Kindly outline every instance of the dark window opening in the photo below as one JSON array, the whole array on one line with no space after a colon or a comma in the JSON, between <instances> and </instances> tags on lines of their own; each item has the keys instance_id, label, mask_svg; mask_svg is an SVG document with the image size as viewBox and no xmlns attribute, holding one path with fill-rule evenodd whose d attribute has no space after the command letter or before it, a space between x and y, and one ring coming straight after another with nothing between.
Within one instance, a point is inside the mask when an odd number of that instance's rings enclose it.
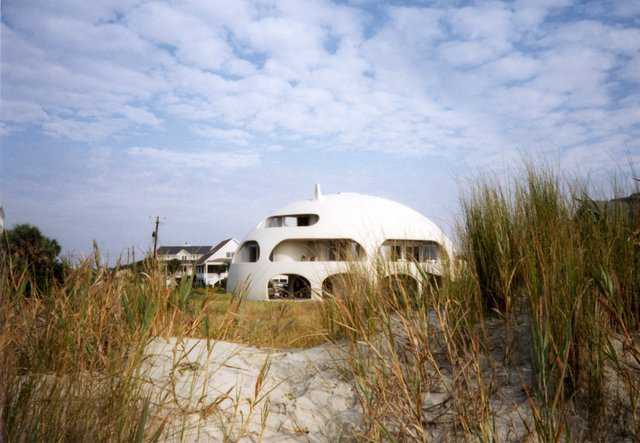
<instances>
[{"instance_id":1,"label":"dark window opening","mask_svg":"<svg viewBox=\"0 0 640 443\"><path fill-rule=\"evenodd\" d=\"M402 259L402 247L399 245L391 245L391 252L390 259L393 261L397 261Z\"/></svg>"},{"instance_id":2,"label":"dark window opening","mask_svg":"<svg viewBox=\"0 0 640 443\"><path fill-rule=\"evenodd\" d=\"M252 262L256 262L259 260L260 252L259 244L255 241L246 241L241 247L235 256L235 263Z\"/></svg>"},{"instance_id":3,"label":"dark window opening","mask_svg":"<svg viewBox=\"0 0 640 443\"><path fill-rule=\"evenodd\" d=\"M212 274L218 274L226 272L227 269L225 265L222 265L210 264L208 265L207 266L207 273Z\"/></svg>"},{"instance_id":4,"label":"dark window opening","mask_svg":"<svg viewBox=\"0 0 640 443\"><path fill-rule=\"evenodd\" d=\"M310 216L306 216L306 215L304 216L299 216L297 219L297 225L300 226L309 226L310 224Z\"/></svg>"}]
</instances>

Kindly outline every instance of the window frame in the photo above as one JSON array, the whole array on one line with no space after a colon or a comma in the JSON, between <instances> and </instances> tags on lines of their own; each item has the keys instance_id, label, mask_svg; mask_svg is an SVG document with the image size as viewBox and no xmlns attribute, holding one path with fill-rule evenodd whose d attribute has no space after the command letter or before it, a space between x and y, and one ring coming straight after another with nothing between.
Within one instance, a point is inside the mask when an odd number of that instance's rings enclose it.
<instances>
[{"instance_id":1,"label":"window frame","mask_svg":"<svg viewBox=\"0 0 640 443\"><path fill-rule=\"evenodd\" d=\"M436 241L432 240L400 239L385 239L378 249L380 256L391 262L405 262L428 263L440 260L442 248L442 245Z\"/></svg>"},{"instance_id":2,"label":"window frame","mask_svg":"<svg viewBox=\"0 0 640 443\"><path fill-rule=\"evenodd\" d=\"M284 228L307 227L316 225L319 222L320 218L318 214L308 213L301 213L299 214L286 214L274 215L267 218L264 223L264 228ZM295 224L289 224L288 220L295 219ZM305 220L305 224L301 224L301 220Z\"/></svg>"}]
</instances>

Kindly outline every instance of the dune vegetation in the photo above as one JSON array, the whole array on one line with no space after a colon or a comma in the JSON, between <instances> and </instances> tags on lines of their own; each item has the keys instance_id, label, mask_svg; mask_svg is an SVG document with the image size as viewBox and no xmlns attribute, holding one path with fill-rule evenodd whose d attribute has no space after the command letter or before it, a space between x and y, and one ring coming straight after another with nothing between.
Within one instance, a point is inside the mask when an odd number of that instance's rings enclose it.
<instances>
[{"instance_id":1,"label":"dune vegetation","mask_svg":"<svg viewBox=\"0 0 640 443\"><path fill-rule=\"evenodd\" d=\"M40 288L29 281L29 274L4 253L0 265L0 380L1 430L7 441L151 441L181 438L171 415L158 413L159 404L144 385L145 348L157 337L193 337L277 348L307 347L322 344L341 348L340 375L351 384L361 417L342 438L366 441L422 441L437 440L638 441L640 434L640 207L622 203L597 201L584 183L564 181L550 172L531 168L509 185L481 182L467 191L462 200L456 239L457 256L447 258L442 278L420 275L419 291L402 278L382 285L382 277L395 265L381 262L374 270L354 265L343 281L341 293L322 302L248 302L241 297L193 288L188 280L174 288L166 288L165 271L151 260L139 268L111 269L100 263L99 254L68 267L64 279ZM204 421L220 403L213 403L196 415ZM227 440L242 439L243 433L234 433ZM616 190L621 196L631 189Z\"/></svg>"},{"instance_id":2,"label":"dune vegetation","mask_svg":"<svg viewBox=\"0 0 640 443\"><path fill-rule=\"evenodd\" d=\"M640 434L640 203L605 202L592 199L584 182L563 182L551 172L529 168L519 179L506 185L488 182L479 183L464 195L457 235L458 251L437 287L426 283L418 297L402 285L395 286L395 298L358 278L353 278L345 297L336 300L337 318L351 344L349 366L364 413L363 440L429 440L435 438L489 441L534 439L540 441L637 441Z\"/></svg>"}]
</instances>

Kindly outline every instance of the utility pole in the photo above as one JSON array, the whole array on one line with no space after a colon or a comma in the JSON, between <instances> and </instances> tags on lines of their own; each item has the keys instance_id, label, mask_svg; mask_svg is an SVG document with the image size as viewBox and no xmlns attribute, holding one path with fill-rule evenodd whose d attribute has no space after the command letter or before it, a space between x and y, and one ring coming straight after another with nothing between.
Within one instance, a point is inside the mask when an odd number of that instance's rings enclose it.
<instances>
[{"instance_id":1,"label":"utility pole","mask_svg":"<svg viewBox=\"0 0 640 443\"><path fill-rule=\"evenodd\" d=\"M155 223L155 228L153 233L152 236L154 239L154 246L153 251L154 261L157 257L157 247L158 233L158 229L160 221L159 220L159 216L156 216Z\"/></svg>"}]
</instances>

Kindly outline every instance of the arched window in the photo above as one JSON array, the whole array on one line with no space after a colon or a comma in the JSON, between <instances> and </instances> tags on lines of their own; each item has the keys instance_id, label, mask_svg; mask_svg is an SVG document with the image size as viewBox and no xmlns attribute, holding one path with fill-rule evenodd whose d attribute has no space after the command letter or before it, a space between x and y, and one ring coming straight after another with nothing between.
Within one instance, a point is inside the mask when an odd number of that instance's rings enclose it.
<instances>
[{"instance_id":1,"label":"arched window","mask_svg":"<svg viewBox=\"0 0 640 443\"><path fill-rule=\"evenodd\" d=\"M282 227L299 227L310 226L315 224L319 221L319 216L315 214L295 214L291 215L279 215L270 217L266 219L265 223L265 227L269 228Z\"/></svg>"},{"instance_id":2,"label":"arched window","mask_svg":"<svg viewBox=\"0 0 640 443\"><path fill-rule=\"evenodd\" d=\"M248 241L243 244L235 255L234 260L235 263L256 262L259 260L260 254L260 249L259 244L255 241Z\"/></svg>"},{"instance_id":3,"label":"arched window","mask_svg":"<svg viewBox=\"0 0 640 443\"><path fill-rule=\"evenodd\" d=\"M366 253L360 244L353 240L349 239L289 239L281 242L274 248L270 255L270 260L275 262L286 261L318 261L322 262L333 261L340 261L363 260L366 258Z\"/></svg>"}]
</instances>

